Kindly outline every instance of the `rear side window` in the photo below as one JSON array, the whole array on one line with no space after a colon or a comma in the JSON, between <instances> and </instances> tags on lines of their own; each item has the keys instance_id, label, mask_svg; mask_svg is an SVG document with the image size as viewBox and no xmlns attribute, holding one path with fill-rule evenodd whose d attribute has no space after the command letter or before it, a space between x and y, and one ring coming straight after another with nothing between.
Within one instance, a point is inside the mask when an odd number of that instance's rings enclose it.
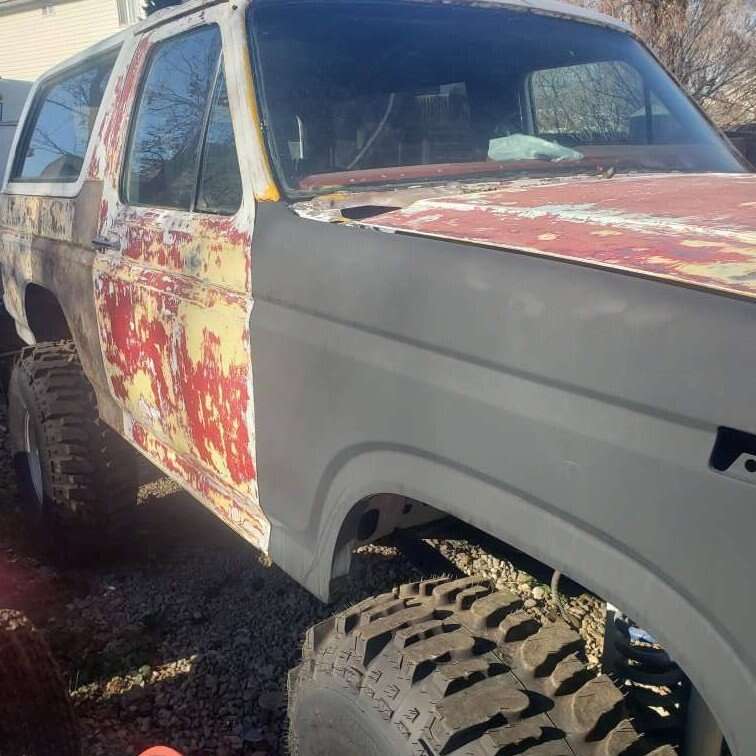
<instances>
[{"instance_id":1,"label":"rear side window","mask_svg":"<svg viewBox=\"0 0 756 756\"><path fill-rule=\"evenodd\" d=\"M640 73L623 62L598 62L536 71L532 74L531 81L534 115L539 136L560 139L560 143L595 144L627 143L634 135L638 123L642 124L645 111L644 88Z\"/></svg>"},{"instance_id":2,"label":"rear side window","mask_svg":"<svg viewBox=\"0 0 756 756\"><path fill-rule=\"evenodd\" d=\"M92 61L45 84L38 93L31 111L32 115L24 132L12 174L12 180L31 181L73 182L79 177L92 130L116 55L116 53Z\"/></svg>"},{"instance_id":3,"label":"rear side window","mask_svg":"<svg viewBox=\"0 0 756 756\"><path fill-rule=\"evenodd\" d=\"M647 91L639 72L625 63L617 61L605 61L536 71L531 75L531 89L535 122L539 136L567 145L658 144L684 143L689 140L679 122L653 92Z\"/></svg>"},{"instance_id":4,"label":"rear side window","mask_svg":"<svg viewBox=\"0 0 756 756\"><path fill-rule=\"evenodd\" d=\"M141 90L126 163L123 195L128 204L190 210L230 213L239 207L241 196L241 185L221 61L221 38L217 26L206 26L162 42L155 48ZM202 164L202 182L197 187Z\"/></svg>"}]
</instances>

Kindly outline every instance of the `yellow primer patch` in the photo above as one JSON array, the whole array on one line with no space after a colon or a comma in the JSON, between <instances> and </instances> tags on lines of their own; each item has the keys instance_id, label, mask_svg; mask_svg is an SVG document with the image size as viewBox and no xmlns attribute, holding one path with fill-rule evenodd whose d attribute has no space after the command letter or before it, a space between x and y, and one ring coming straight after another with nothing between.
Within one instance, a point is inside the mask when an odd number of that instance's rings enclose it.
<instances>
[{"instance_id":1,"label":"yellow primer patch","mask_svg":"<svg viewBox=\"0 0 756 756\"><path fill-rule=\"evenodd\" d=\"M189 357L196 363L204 362L204 351L206 347L206 334L213 334L220 342L217 350L220 364L224 373L229 373L234 366L246 367L249 360L248 339L245 334L246 326L246 318L241 318L238 308L218 303L212 307L204 308L189 306L182 302L180 306L179 318L186 340Z\"/></svg>"},{"instance_id":2,"label":"yellow primer patch","mask_svg":"<svg viewBox=\"0 0 756 756\"><path fill-rule=\"evenodd\" d=\"M132 379L128 384L128 392L129 400L135 404L145 403L149 406L157 409L157 397L155 397L152 386L152 380L146 371L141 369L136 371Z\"/></svg>"},{"instance_id":3,"label":"yellow primer patch","mask_svg":"<svg viewBox=\"0 0 756 756\"><path fill-rule=\"evenodd\" d=\"M246 106L250 115L257 139L266 175L266 184L264 188L255 192L255 196L258 201L274 202L280 200L280 194L272 178L273 174L267 152L260 114L255 93L256 89L251 65L246 55L241 63L243 69L243 73L248 85L245 89Z\"/></svg>"},{"instance_id":4,"label":"yellow primer patch","mask_svg":"<svg viewBox=\"0 0 756 756\"><path fill-rule=\"evenodd\" d=\"M542 241L552 241L557 239L559 235L552 233L543 233L545 234L540 234L537 238Z\"/></svg>"},{"instance_id":5,"label":"yellow primer patch","mask_svg":"<svg viewBox=\"0 0 756 756\"><path fill-rule=\"evenodd\" d=\"M257 200L268 202L276 202L280 200L280 194L275 184L271 180L270 182L263 191L257 192L255 196Z\"/></svg>"},{"instance_id":6,"label":"yellow primer patch","mask_svg":"<svg viewBox=\"0 0 756 756\"><path fill-rule=\"evenodd\" d=\"M744 281L751 281L756 280L756 263L749 261L745 261L741 263L732 262L699 264L697 263L687 263L680 266L680 270L691 275L705 277L709 277L713 274L724 279Z\"/></svg>"},{"instance_id":7,"label":"yellow primer patch","mask_svg":"<svg viewBox=\"0 0 756 756\"><path fill-rule=\"evenodd\" d=\"M647 257L648 262L654 265L664 265L673 266L679 262L677 259L671 258L659 255Z\"/></svg>"},{"instance_id":8,"label":"yellow primer patch","mask_svg":"<svg viewBox=\"0 0 756 756\"><path fill-rule=\"evenodd\" d=\"M220 234L212 240L212 245L217 245L219 249L214 249L205 253L205 257L207 266L206 277L222 286L225 286L239 290L243 290L246 281L247 271L246 249L236 244L225 242Z\"/></svg>"}]
</instances>

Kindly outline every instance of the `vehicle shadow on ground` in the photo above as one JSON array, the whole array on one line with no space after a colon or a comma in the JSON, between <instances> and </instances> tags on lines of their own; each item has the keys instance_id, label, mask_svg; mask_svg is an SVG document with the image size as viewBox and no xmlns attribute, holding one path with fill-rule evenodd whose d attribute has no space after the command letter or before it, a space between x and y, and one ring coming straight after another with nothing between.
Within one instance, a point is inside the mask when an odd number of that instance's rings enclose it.
<instances>
[{"instance_id":1,"label":"vehicle shadow on ground","mask_svg":"<svg viewBox=\"0 0 756 756\"><path fill-rule=\"evenodd\" d=\"M167 743L187 754L285 754L286 730L285 700L287 672L297 664L305 629L341 608L420 576L393 547L377 545L355 553L352 573L340 588L339 602L330 606L322 604L189 496L164 479L145 487L133 533L127 535L125 551L100 568L58 571L42 565L19 528L10 527L18 516L7 509L0 517L0 553L13 562L16 578L15 603L44 630L66 678L81 724L85 755L131 756L150 744Z\"/></svg>"}]
</instances>

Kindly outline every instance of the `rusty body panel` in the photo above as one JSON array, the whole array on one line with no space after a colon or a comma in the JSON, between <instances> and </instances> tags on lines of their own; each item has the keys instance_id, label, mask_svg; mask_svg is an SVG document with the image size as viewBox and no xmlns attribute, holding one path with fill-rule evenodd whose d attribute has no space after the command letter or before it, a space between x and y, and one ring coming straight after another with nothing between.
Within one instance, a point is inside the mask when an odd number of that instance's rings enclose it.
<instances>
[{"instance_id":1,"label":"rusty body panel","mask_svg":"<svg viewBox=\"0 0 756 756\"><path fill-rule=\"evenodd\" d=\"M18 196L3 194L0 198L0 218L2 222L0 229L0 241L6 259L15 261L13 267L3 266L3 284L5 308L16 321L23 324L26 318L24 298L24 281L39 279L34 273L34 267L38 257L32 252L41 239L62 242L72 239L74 204L73 200ZM27 338L31 335L21 326L20 335ZM20 281L22 285L16 285L16 280Z\"/></svg>"},{"instance_id":2,"label":"rusty body panel","mask_svg":"<svg viewBox=\"0 0 756 756\"><path fill-rule=\"evenodd\" d=\"M104 188L98 220L98 236L114 240L118 249L98 254L94 267L94 290L103 356L111 394L124 414L123 433L152 461L182 483L252 544L266 550L270 527L259 506L256 477L251 342L249 328L251 309L251 233L255 208L246 202L234 217L126 205L119 196L120 173L138 86L153 45L168 36L211 23L221 23L228 8L224 5L185 15L168 27L159 27L139 36L129 67L119 73L114 86L114 99L101 126L99 147L92 163L104 166ZM233 82L235 65L224 56L227 77Z\"/></svg>"},{"instance_id":3,"label":"rusty body panel","mask_svg":"<svg viewBox=\"0 0 756 756\"><path fill-rule=\"evenodd\" d=\"M120 419L108 412L107 385L100 347L96 313L92 296L92 268L94 256L90 241L95 232L102 183L95 181L84 181L77 199L69 198L0 194L0 247L7 263L2 265L4 304L9 315L15 320L17 333L28 343L34 343L35 337L29 326L26 297L28 285L32 283L56 293L86 373L101 400L99 409L120 429Z\"/></svg>"},{"instance_id":4,"label":"rusty body panel","mask_svg":"<svg viewBox=\"0 0 756 756\"><path fill-rule=\"evenodd\" d=\"M573 260L756 298L756 175L688 175L630 176L611 179L591 178L543 182L516 182L491 191L419 200L402 209L366 222L370 227L427 235Z\"/></svg>"},{"instance_id":5,"label":"rusty body panel","mask_svg":"<svg viewBox=\"0 0 756 756\"><path fill-rule=\"evenodd\" d=\"M6 262L3 266L5 302L21 336L29 343L36 339L27 322L24 291L31 282L56 294L95 390L101 416L160 468L179 481L252 544L266 551L270 526L259 505L256 478L252 362L249 319L253 304L251 293L251 239L254 217L254 197L258 192L276 199L261 146L255 112L249 61L241 55L225 55L224 64L233 119L241 121L238 139L245 200L234 217L127 206L119 197L119 184L130 120L144 67L155 42L201 25L216 24L227 48L229 39L244 38L243 7L197 1L152 16L148 24L127 31L109 44L122 47L97 118L80 180L74 184L25 184L0 195L0 242ZM94 250L93 238L117 239L118 249Z\"/></svg>"}]
</instances>

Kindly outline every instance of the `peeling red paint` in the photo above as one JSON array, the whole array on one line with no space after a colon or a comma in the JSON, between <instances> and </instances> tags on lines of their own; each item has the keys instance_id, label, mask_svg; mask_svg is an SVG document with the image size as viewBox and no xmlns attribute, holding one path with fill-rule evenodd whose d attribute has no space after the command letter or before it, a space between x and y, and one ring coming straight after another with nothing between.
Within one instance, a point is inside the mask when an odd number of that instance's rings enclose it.
<instances>
[{"instance_id":1,"label":"peeling red paint","mask_svg":"<svg viewBox=\"0 0 756 756\"><path fill-rule=\"evenodd\" d=\"M197 291L190 281L148 269L136 276L123 275L123 263L121 267L114 266L109 275L99 275L96 283L103 349L110 375L113 394L123 401L137 401L128 391L140 374L149 382L149 396L139 401L155 402L150 418L165 439L186 437L191 443L192 453L220 475L227 471L235 485L251 481L256 477L248 419L251 402L249 361L224 367L221 336L202 326L201 359L192 359L187 341L186 316L182 314L182 303L190 302L200 312L217 304L239 308L244 300L239 295L212 290ZM241 331L248 338L246 322Z\"/></svg>"},{"instance_id":2,"label":"peeling red paint","mask_svg":"<svg viewBox=\"0 0 756 756\"><path fill-rule=\"evenodd\" d=\"M267 550L270 526L259 504L256 476L252 365L249 320L252 307L251 280L251 243L254 209L245 202L233 218L162 208L130 207L121 200L119 186L131 117L152 45L184 29L225 18L227 10L215 6L199 14L186 14L169 27L159 25L145 33L125 33L85 175L102 189L98 204L85 208L96 215L96 228L82 232L90 262L95 305L104 370L109 391L97 381L98 403L108 408L107 421L144 452L149 459L193 491L199 499L255 545ZM0 196L0 224L11 221L29 251L34 236L71 242L74 231L74 211L83 200L33 197L19 201ZM93 236L106 240L106 244L89 245ZM245 186L245 195L252 197L252 188ZM22 312L23 301L13 307Z\"/></svg>"},{"instance_id":3,"label":"peeling red paint","mask_svg":"<svg viewBox=\"0 0 756 756\"><path fill-rule=\"evenodd\" d=\"M192 234L184 231L165 231L136 223L126 225L126 242L123 249L123 254L144 263L178 271L182 270L183 266L182 252L192 241Z\"/></svg>"},{"instance_id":4,"label":"peeling red paint","mask_svg":"<svg viewBox=\"0 0 756 756\"><path fill-rule=\"evenodd\" d=\"M100 162L98 156L94 154L90 163L88 174L89 179L96 179L100 178Z\"/></svg>"},{"instance_id":5,"label":"peeling red paint","mask_svg":"<svg viewBox=\"0 0 756 756\"><path fill-rule=\"evenodd\" d=\"M140 423L133 423L129 433L134 444L159 465L165 472L186 482L187 486L197 494L199 498L209 504L215 513L251 543L265 549L267 545L269 525L261 510L250 510L246 501L232 490L220 484L214 479L210 477L188 457L177 454L173 450L151 434Z\"/></svg>"},{"instance_id":6,"label":"peeling red paint","mask_svg":"<svg viewBox=\"0 0 756 756\"><path fill-rule=\"evenodd\" d=\"M245 271L246 291L251 292L251 234L245 229L239 228L234 222L233 218L218 216L205 216L198 221L199 228L206 234L214 237L217 241L209 246L209 250L215 254L215 263L218 268L223 264L222 255L228 254L228 249L241 250L244 260Z\"/></svg>"},{"instance_id":7,"label":"peeling red paint","mask_svg":"<svg viewBox=\"0 0 756 756\"><path fill-rule=\"evenodd\" d=\"M106 220L108 216L109 206L107 199L102 198L100 205L98 227L99 229L104 228Z\"/></svg>"},{"instance_id":8,"label":"peeling red paint","mask_svg":"<svg viewBox=\"0 0 756 756\"><path fill-rule=\"evenodd\" d=\"M749 174L704 174L700 175L657 175L561 180L545 182L514 182L491 191L426 199L364 223L372 227L404 231L587 262L756 297L756 176Z\"/></svg>"},{"instance_id":9,"label":"peeling red paint","mask_svg":"<svg viewBox=\"0 0 756 756\"><path fill-rule=\"evenodd\" d=\"M256 472L250 453L250 441L245 415L250 400L248 386L248 366L232 366L225 375L221 366L221 341L218 336L205 330L203 334L202 361L194 362L190 357L185 338L181 340L177 350L177 370L178 386L186 408L186 417L192 438L201 459L212 465L211 448L222 450L230 474L235 484L256 478Z\"/></svg>"},{"instance_id":10,"label":"peeling red paint","mask_svg":"<svg viewBox=\"0 0 756 756\"><path fill-rule=\"evenodd\" d=\"M121 150L125 137L125 123L129 115L140 76L151 44L149 34L141 37L127 69L117 77L114 86L114 97L100 128L99 141L105 156L107 173L112 176L116 175L121 154ZM99 178L99 163L96 157L90 168L90 178ZM92 174L96 165L97 174Z\"/></svg>"},{"instance_id":11,"label":"peeling red paint","mask_svg":"<svg viewBox=\"0 0 756 756\"><path fill-rule=\"evenodd\" d=\"M97 293L101 312L109 323L109 332L103 340L104 354L109 363L118 370L112 383L114 394L121 399L127 398L126 382L142 369L150 377L154 394L166 412L175 406L175 399L171 394L163 363L170 345L169 336L162 322L135 315L137 311L135 298L136 290L132 284L122 279L113 278L109 280L99 279ZM166 318L176 316L176 302L169 297L160 296L160 308Z\"/></svg>"}]
</instances>

